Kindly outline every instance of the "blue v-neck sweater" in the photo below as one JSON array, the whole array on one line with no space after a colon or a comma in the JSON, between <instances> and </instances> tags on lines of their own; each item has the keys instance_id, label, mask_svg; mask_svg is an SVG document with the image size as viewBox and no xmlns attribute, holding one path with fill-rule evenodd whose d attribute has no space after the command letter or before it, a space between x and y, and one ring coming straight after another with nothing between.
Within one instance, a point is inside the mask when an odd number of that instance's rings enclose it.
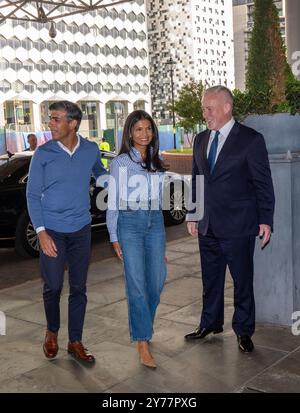
<instances>
[{"instance_id":1,"label":"blue v-neck sweater","mask_svg":"<svg viewBox=\"0 0 300 413\"><path fill-rule=\"evenodd\" d=\"M42 226L55 231L68 233L77 231L87 224L91 222L90 209L90 200L89 193L90 179L92 174L96 177L107 173L101 162L98 148L96 144L80 137L80 145L73 155L70 155L60 147L56 141L52 140L37 148L31 161L27 189L27 199L29 214L32 222L35 229Z\"/></svg>"}]
</instances>

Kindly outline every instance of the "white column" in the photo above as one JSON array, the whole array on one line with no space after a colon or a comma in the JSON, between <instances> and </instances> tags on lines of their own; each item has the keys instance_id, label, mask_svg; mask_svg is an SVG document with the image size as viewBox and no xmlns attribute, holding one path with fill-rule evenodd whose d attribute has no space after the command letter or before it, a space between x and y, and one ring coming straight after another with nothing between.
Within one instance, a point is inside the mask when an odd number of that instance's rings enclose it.
<instances>
[{"instance_id":1,"label":"white column","mask_svg":"<svg viewBox=\"0 0 300 413\"><path fill-rule=\"evenodd\" d=\"M149 97L149 101L145 101L145 111L149 113L150 115L152 111L152 109L150 99Z\"/></svg>"},{"instance_id":2,"label":"white column","mask_svg":"<svg viewBox=\"0 0 300 413\"><path fill-rule=\"evenodd\" d=\"M5 120L4 113L4 105L2 102L0 105L0 126L4 126L6 122Z\"/></svg>"},{"instance_id":3,"label":"white column","mask_svg":"<svg viewBox=\"0 0 300 413\"><path fill-rule=\"evenodd\" d=\"M99 101L99 121L100 119L99 126L99 130L101 130L101 131L107 128L106 116L105 103Z\"/></svg>"},{"instance_id":4,"label":"white column","mask_svg":"<svg viewBox=\"0 0 300 413\"><path fill-rule=\"evenodd\" d=\"M32 102L32 109L33 115L32 120L34 127L34 131L40 131L42 130L41 119L40 108L40 104L39 104Z\"/></svg>"},{"instance_id":5,"label":"white column","mask_svg":"<svg viewBox=\"0 0 300 413\"><path fill-rule=\"evenodd\" d=\"M134 106L133 103L128 101L128 114L129 114L134 110Z\"/></svg>"},{"instance_id":6,"label":"white column","mask_svg":"<svg viewBox=\"0 0 300 413\"><path fill-rule=\"evenodd\" d=\"M96 119L98 132L97 135L98 140L101 136L102 138L102 126L100 112L100 106L103 104L99 101L97 101L96 110Z\"/></svg>"}]
</instances>

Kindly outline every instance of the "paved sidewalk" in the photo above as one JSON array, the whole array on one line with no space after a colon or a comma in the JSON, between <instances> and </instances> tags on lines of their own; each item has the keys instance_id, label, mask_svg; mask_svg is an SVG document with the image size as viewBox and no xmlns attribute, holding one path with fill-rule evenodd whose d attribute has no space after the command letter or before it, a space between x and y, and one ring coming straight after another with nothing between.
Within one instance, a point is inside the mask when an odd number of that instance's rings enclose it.
<instances>
[{"instance_id":1,"label":"paved sidewalk","mask_svg":"<svg viewBox=\"0 0 300 413\"><path fill-rule=\"evenodd\" d=\"M36 280L0 291L0 310L6 313L7 321L6 336L0 336L0 363L1 367L0 392L26 392L30 393L75 392L79 393L94 392L157 393L166 392L193 393L210 392L237 393L264 392L300 392L300 336L292 336L290 328L258 324L254 337L255 351L250 354L243 354L238 350L236 338L231 328L232 306L232 280L227 276L225 295L225 328L223 334L208 337L196 343L185 342L183 336L197 325L201 306L201 286L197 240L185 238L168 243L168 277L159 308L151 348L159 367L153 371L139 364L136 348L128 339L127 310L121 264L114 258L91 264L88 282L88 304L83 341L98 359L93 367L84 367L67 354L67 305L68 291L66 282L61 301L61 329L59 335L60 350L56 359L48 361L44 356L42 346L45 330L45 323L40 280Z\"/></svg>"}]
</instances>

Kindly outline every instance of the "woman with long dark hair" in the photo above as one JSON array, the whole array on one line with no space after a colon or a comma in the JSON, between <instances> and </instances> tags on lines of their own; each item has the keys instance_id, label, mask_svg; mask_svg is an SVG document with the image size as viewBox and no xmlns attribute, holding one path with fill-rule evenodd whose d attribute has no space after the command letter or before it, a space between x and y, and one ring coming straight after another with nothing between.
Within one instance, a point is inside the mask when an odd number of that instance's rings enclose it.
<instances>
[{"instance_id":1,"label":"woman with long dark hair","mask_svg":"<svg viewBox=\"0 0 300 413\"><path fill-rule=\"evenodd\" d=\"M156 368L156 363L149 349L149 343L153 333L153 324L157 307L160 301L160 296L166 277L165 250L165 231L162 210L162 180L165 169L159 154L159 143L158 130L151 116L143 110L136 110L127 117L123 130L122 143L119 156L114 159L110 166L110 174L109 195L107 217L107 225L110 235L110 240L117 255L123 261L128 309L129 326L131 341L136 341L141 363L147 367Z\"/></svg>"}]
</instances>

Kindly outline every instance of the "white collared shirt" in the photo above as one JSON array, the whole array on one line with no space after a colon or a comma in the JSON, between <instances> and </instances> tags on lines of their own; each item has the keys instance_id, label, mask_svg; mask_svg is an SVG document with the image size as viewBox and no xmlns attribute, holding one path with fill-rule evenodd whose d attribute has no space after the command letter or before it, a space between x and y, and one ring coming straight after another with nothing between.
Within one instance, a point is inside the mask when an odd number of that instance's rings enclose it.
<instances>
[{"instance_id":1,"label":"white collared shirt","mask_svg":"<svg viewBox=\"0 0 300 413\"><path fill-rule=\"evenodd\" d=\"M222 148L231 130L235 123L235 119L232 117L223 127L219 129L220 134L218 140L218 146L216 156L216 161ZM209 152L211 145L212 142L215 136L216 131L212 130L210 136L207 149L207 158L209 153Z\"/></svg>"},{"instance_id":2,"label":"white collared shirt","mask_svg":"<svg viewBox=\"0 0 300 413\"><path fill-rule=\"evenodd\" d=\"M70 156L74 155L74 154L79 147L80 145L80 139L77 133L76 135L77 139L77 143L73 150L71 151L64 145L58 140L57 142L61 149L68 153Z\"/></svg>"}]
</instances>

